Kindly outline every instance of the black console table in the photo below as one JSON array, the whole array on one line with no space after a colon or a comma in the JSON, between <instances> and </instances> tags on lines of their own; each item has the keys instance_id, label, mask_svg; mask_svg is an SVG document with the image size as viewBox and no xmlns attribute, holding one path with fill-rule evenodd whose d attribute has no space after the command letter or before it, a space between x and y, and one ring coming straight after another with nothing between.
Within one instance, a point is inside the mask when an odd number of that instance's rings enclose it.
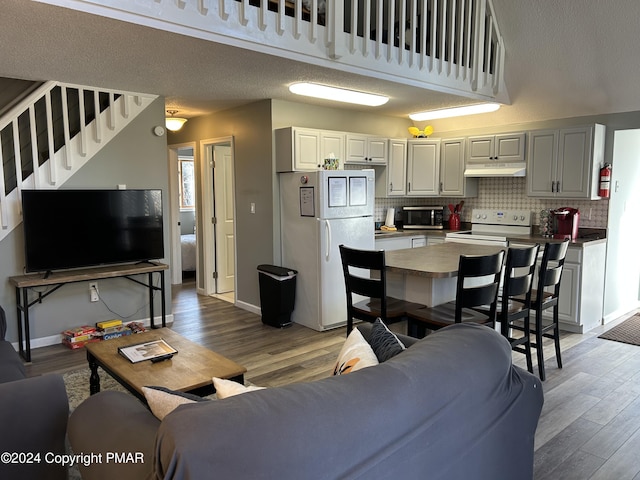
<instances>
[{"instance_id":1,"label":"black console table","mask_svg":"<svg viewBox=\"0 0 640 480\"><path fill-rule=\"evenodd\" d=\"M166 327L165 285L164 270L168 269L168 265L156 262L145 262L137 264L116 265L83 269L54 272L47 275L41 274L32 274L10 277L9 281L15 286L16 295L19 353L27 362L31 361L29 314L30 307L37 303L41 303L43 299L57 290L65 284L103 279L123 277L148 288L149 294L149 307L151 328L155 328L153 295L156 290L161 291L161 303L162 327ZM29 301L29 290L44 286L54 287L43 293L39 291L37 298ZM160 278L160 288L153 285L153 273L158 273ZM141 274L149 274L147 283L132 277Z\"/></svg>"}]
</instances>

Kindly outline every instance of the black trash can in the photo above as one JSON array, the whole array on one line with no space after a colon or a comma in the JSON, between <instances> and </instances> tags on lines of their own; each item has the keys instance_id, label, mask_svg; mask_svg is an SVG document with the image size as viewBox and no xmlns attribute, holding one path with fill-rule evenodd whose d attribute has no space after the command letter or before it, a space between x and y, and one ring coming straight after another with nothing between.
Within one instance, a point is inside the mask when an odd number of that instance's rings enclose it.
<instances>
[{"instance_id":1,"label":"black trash can","mask_svg":"<svg viewBox=\"0 0 640 480\"><path fill-rule=\"evenodd\" d=\"M281 328L286 327L291 325L291 314L294 308L295 303L296 279L297 271L292 269L272 265L262 264L257 267L259 274L259 280L262 322L267 325Z\"/></svg>"}]
</instances>

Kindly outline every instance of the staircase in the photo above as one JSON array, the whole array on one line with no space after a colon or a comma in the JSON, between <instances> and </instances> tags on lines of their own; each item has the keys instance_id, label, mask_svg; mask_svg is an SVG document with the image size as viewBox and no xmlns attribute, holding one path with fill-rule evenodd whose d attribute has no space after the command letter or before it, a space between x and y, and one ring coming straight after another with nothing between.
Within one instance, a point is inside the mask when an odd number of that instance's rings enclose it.
<instances>
[{"instance_id":1,"label":"staircase","mask_svg":"<svg viewBox=\"0 0 640 480\"><path fill-rule=\"evenodd\" d=\"M0 241L22 222L21 191L25 189L57 189L69 179L150 104L158 96L108 90L50 81L43 84L18 103L0 118L0 236Z\"/></svg>"}]
</instances>

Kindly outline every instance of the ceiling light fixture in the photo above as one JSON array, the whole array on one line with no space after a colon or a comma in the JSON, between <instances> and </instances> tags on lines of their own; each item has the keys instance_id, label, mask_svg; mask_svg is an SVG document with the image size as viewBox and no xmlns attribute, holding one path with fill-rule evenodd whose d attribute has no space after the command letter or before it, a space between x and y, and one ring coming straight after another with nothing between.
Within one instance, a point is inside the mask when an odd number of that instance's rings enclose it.
<instances>
[{"instance_id":1,"label":"ceiling light fixture","mask_svg":"<svg viewBox=\"0 0 640 480\"><path fill-rule=\"evenodd\" d=\"M348 103L370 106L381 106L388 102L389 97L351 90L327 86L318 84L301 82L302 83L295 83L289 86L289 90L295 94L324 99Z\"/></svg>"},{"instance_id":2,"label":"ceiling light fixture","mask_svg":"<svg viewBox=\"0 0 640 480\"><path fill-rule=\"evenodd\" d=\"M501 105L497 103L485 103L481 104L450 108L414 113L409 115L410 118L415 121L422 121L447 118L461 116L483 113L487 113L495 111L499 109Z\"/></svg>"},{"instance_id":3,"label":"ceiling light fixture","mask_svg":"<svg viewBox=\"0 0 640 480\"><path fill-rule=\"evenodd\" d=\"M174 132L180 130L184 124L188 120L185 118L175 117L174 115L179 112L176 110L167 110L167 112L170 116L165 118L165 124L167 129Z\"/></svg>"}]
</instances>

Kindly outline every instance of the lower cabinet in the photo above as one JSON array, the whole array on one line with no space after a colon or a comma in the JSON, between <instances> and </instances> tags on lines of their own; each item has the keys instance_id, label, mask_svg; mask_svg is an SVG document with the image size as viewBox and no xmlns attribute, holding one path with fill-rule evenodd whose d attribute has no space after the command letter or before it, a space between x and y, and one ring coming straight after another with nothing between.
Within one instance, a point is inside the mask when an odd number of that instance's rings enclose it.
<instances>
[{"instance_id":1,"label":"lower cabinet","mask_svg":"<svg viewBox=\"0 0 640 480\"><path fill-rule=\"evenodd\" d=\"M378 250L397 250L401 249L422 247L427 245L427 235L399 235L395 236L375 239L375 248Z\"/></svg>"},{"instance_id":2,"label":"lower cabinet","mask_svg":"<svg viewBox=\"0 0 640 480\"><path fill-rule=\"evenodd\" d=\"M569 247L562 274L560 288L558 314L561 329L572 332L581 333L588 331L602 323L604 302L604 278L606 251L606 242L591 245L587 244L582 247ZM547 319L552 319L552 309L547 309L542 316Z\"/></svg>"}]
</instances>

